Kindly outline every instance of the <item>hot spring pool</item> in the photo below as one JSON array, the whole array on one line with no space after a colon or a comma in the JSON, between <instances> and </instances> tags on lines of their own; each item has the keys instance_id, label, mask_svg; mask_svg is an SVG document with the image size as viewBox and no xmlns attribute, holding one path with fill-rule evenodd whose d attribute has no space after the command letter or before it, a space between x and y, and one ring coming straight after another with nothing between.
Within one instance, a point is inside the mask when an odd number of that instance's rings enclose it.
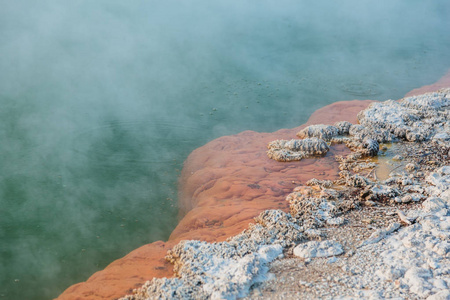
<instances>
[{"instance_id":1,"label":"hot spring pool","mask_svg":"<svg viewBox=\"0 0 450 300\"><path fill-rule=\"evenodd\" d=\"M65 2L46 0L37 2L26 0L3 3L0 12L0 282L0 299L48 299L55 297L70 285L87 279L91 274L143 244L166 239L177 224L177 179L184 160L192 150L217 137L246 130L269 131L297 126L305 122L313 111L334 101L354 99L398 99L411 89L437 81L450 67L450 4L446 1L423 2L406 0L369 2L365 1L205 1L77 1Z\"/></svg>"}]
</instances>

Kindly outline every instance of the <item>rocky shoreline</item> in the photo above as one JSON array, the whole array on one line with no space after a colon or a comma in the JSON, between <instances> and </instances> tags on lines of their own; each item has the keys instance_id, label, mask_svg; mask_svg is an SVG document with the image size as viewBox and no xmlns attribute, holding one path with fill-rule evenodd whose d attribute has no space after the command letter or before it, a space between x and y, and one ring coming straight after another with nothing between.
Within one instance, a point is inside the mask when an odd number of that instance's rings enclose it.
<instances>
[{"instance_id":1,"label":"rocky shoreline","mask_svg":"<svg viewBox=\"0 0 450 300\"><path fill-rule=\"evenodd\" d=\"M186 251L198 258L186 245L194 245L220 252L217 247L207 243L222 243L226 241L240 245L252 236L253 240L265 240L269 233L276 245L264 245L259 242L250 242L249 247L266 249L257 252L252 259L254 268L268 270L264 279L264 272L256 271L257 276L247 276L243 286L245 291L251 286L249 298L295 298L302 294L310 298L328 296L316 292L322 287L329 292L339 286L349 292L354 287L342 283L359 270L349 266L357 260L368 261L367 257L360 258L367 247L384 244L387 238L382 239L377 243L357 248L358 243L368 238L376 230L388 227L391 223L400 223L399 215L407 220L409 211L422 209L420 205L425 198L416 201L418 196L404 197L395 196L393 201L375 197L381 190L373 189L376 193L364 191L367 198L360 202L355 195L351 195L353 200L330 210L327 215L337 214L317 227L303 233L300 239L297 235L287 238L284 233L273 233L274 219L299 226L297 219L285 217L290 211L289 202L285 200L288 195L310 190L313 194L338 184L343 184L355 175L367 178L368 182L385 181L391 171L396 174L406 166L411 154L418 154L410 142L381 145L379 154L374 157L355 158L347 146L351 142L342 138L350 137L332 137L333 141L326 142L329 149L325 156L281 163L269 158L266 153L268 144L277 139L291 139L310 124L331 124L343 120L356 124L357 120L355 116L373 102L369 100L337 102L316 111L305 125L292 129L285 129L272 133L244 132L238 135L219 138L194 151L185 163L180 181L180 204L185 215L167 242L157 242L143 246L109 265L105 270L95 273L88 281L74 285L65 291L58 299L116 299L137 289L131 299L144 295L147 291L139 288L150 278L172 278L173 262L177 267L177 272L188 273L199 266L186 264L180 258ZM303 244L312 241L333 240L339 242L344 254L330 258L298 258L293 255L294 246L299 243ZM418 156L413 172L422 172L423 179L428 173L438 170L439 164L418 162L424 157ZM450 85L450 72L437 83L423 88L431 90ZM365 150L364 144L355 140L353 150ZM345 258L349 261L348 267L337 268ZM425 148L419 151L428 151L432 146L428 143L421 143ZM275 208L281 209L275 213L259 213ZM176 246L181 240L197 240L206 242L184 242ZM427 154L425 158L427 162L437 158ZM396 152L403 153L403 157L394 157ZM394 165L385 164L388 160L395 161ZM362 133L356 134L352 129L352 135L362 137ZM209 292L214 291L214 287L209 284ZM419 224L418 218L410 227ZM168 260L164 258L172 248ZM255 283L268 278L274 280ZM240 292L228 295L245 295ZM284 258L269 262L279 256ZM373 206L367 205L370 201L375 202ZM423 91L414 90L416 95ZM272 227L267 234L267 226ZM370 167L377 163L377 168Z\"/></svg>"},{"instance_id":2,"label":"rocky shoreline","mask_svg":"<svg viewBox=\"0 0 450 300\"><path fill-rule=\"evenodd\" d=\"M168 252L166 259L175 266L176 278L153 279L124 299L232 299L249 294L250 298L276 298L297 299L301 297L350 299L354 298L445 299L450 298L450 123L450 89L444 89L437 92L404 98L398 102L390 101L372 104L358 114L359 125L341 121L333 125L311 125L297 133L299 140L279 140L269 143L268 157L278 161L297 161L313 156L324 155L332 144L346 144L353 152L344 156L335 156L339 164L339 179L333 180L310 179L305 186L297 186L286 199L290 209L289 213L278 210L267 210L260 214L250 228L224 242L209 243L194 240L181 242ZM383 163L402 162L383 180L378 180L375 171L378 164L370 158L379 155L392 157ZM320 273L301 280L303 274ZM375 228L373 224L375 219L381 219ZM359 230L352 229L363 222Z\"/></svg>"}]
</instances>

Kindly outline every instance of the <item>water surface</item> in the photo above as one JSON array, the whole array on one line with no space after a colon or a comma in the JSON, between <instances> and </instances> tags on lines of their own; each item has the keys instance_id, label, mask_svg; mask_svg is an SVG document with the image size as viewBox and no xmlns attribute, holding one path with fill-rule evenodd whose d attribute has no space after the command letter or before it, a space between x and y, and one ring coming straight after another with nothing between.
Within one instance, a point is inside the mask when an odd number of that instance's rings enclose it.
<instances>
[{"instance_id":1,"label":"water surface","mask_svg":"<svg viewBox=\"0 0 450 300\"><path fill-rule=\"evenodd\" d=\"M268 131L301 125L314 110L335 101L353 99L397 99L413 88L436 81L450 67L449 4L445 1L322 1L105 1L2 1L0 13L0 247L0 299L48 299L56 296L71 284L85 280L94 272L143 244L167 238L177 222L177 177L188 154L211 139L245 130Z\"/></svg>"}]
</instances>

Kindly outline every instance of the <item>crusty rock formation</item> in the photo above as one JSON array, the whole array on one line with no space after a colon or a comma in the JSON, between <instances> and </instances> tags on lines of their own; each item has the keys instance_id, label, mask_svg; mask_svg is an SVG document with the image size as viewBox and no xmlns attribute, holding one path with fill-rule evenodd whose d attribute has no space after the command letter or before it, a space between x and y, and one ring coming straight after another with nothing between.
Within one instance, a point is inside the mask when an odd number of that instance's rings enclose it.
<instances>
[{"instance_id":1,"label":"crusty rock formation","mask_svg":"<svg viewBox=\"0 0 450 300\"><path fill-rule=\"evenodd\" d=\"M359 123L371 132L377 132L377 134L370 137L380 142L388 142L402 140L416 142L426 140L431 140L437 134L439 139L450 140L450 128L447 123L450 118L450 89L442 89L437 92L404 98L398 102L394 101L388 101L381 103L373 103L369 107L358 114Z\"/></svg>"},{"instance_id":2,"label":"crusty rock formation","mask_svg":"<svg viewBox=\"0 0 450 300\"><path fill-rule=\"evenodd\" d=\"M325 224L335 224L342 223L335 219L344 212L355 207L355 202L349 198L351 197L343 197L348 193L325 188L319 189L312 187L297 187L294 192L288 195L286 199L290 206L290 213L301 225L308 229L321 227Z\"/></svg>"},{"instance_id":3,"label":"crusty rock formation","mask_svg":"<svg viewBox=\"0 0 450 300\"><path fill-rule=\"evenodd\" d=\"M210 243L199 241L182 241L168 252L166 259L175 265L174 269L178 277L169 279L154 279L146 284L133 295L123 298L123 300L163 298L161 299L234 299L247 293L251 285L264 279L268 269L267 264L281 255L283 248L303 239L302 229L290 215L278 210L269 210L260 214L253 225L248 229L224 242Z\"/></svg>"},{"instance_id":4,"label":"crusty rock formation","mask_svg":"<svg viewBox=\"0 0 450 300\"><path fill-rule=\"evenodd\" d=\"M358 114L359 124L352 124L348 122L337 122L335 126L322 124L309 126L298 132L297 136L303 140L282 141L278 140L269 144L268 157L278 161L287 161L300 160L318 154L323 154L327 144L318 141L330 141L334 143L343 143L352 150L360 153L365 156L377 156L379 149L379 143L395 142L402 140L416 142L427 140L432 140L444 143L450 140L450 125L447 121L450 117L450 89L446 88L437 92L408 97L398 101L374 102L369 107ZM311 138L319 138L312 142Z\"/></svg>"},{"instance_id":5,"label":"crusty rock formation","mask_svg":"<svg viewBox=\"0 0 450 300\"><path fill-rule=\"evenodd\" d=\"M340 131L337 127L329 125L319 124L317 125L311 125L303 129L297 133L297 136L301 139L309 138L314 137L327 141L332 140L330 139L338 135ZM340 127L343 131L345 130L344 126Z\"/></svg>"},{"instance_id":6,"label":"crusty rock formation","mask_svg":"<svg viewBox=\"0 0 450 300\"><path fill-rule=\"evenodd\" d=\"M291 161L298 161L302 159L326 154L329 150L329 148L325 141L319 138L306 138L302 140L276 140L268 144L268 149L269 149L267 153L268 157L275 160L284 162Z\"/></svg>"},{"instance_id":7,"label":"crusty rock formation","mask_svg":"<svg viewBox=\"0 0 450 300\"><path fill-rule=\"evenodd\" d=\"M338 130L338 135L344 135L349 134L350 127L352 126L352 123L351 123L347 121L338 121L340 122L336 122L334 125Z\"/></svg>"},{"instance_id":8,"label":"crusty rock formation","mask_svg":"<svg viewBox=\"0 0 450 300\"><path fill-rule=\"evenodd\" d=\"M305 243L299 245L295 247L293 251L294 255L302 258L306 258L325 257L334 256L342 254L344 251L339 243L331 240L327 240L325 241L312 241Z\"/></svg>"}]
</instances>

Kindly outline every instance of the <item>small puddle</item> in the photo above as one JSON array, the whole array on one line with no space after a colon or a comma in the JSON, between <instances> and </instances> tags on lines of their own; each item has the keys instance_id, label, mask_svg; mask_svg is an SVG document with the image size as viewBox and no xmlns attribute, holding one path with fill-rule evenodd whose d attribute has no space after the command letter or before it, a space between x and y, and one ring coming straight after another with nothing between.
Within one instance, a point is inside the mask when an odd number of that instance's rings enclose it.
<instances>
[{"instance_id":1,"label":"small puddle","mask_svg":"<svg viewBox=\"0 0 450 300\"><path fill-rule=\"evenodd\" d=\"M390 174L397 169L399 171L403 169L402 167L403 165L402 161L395 158L396 155L399 155L400 151L399 146L395 143L388 143L386 144L380 144L380 150L377 157L370 158L370 161L375 162L377 165L375 169L375 173L378 180L382 181L388 179Z\"/></svg>"}]
</instances>

